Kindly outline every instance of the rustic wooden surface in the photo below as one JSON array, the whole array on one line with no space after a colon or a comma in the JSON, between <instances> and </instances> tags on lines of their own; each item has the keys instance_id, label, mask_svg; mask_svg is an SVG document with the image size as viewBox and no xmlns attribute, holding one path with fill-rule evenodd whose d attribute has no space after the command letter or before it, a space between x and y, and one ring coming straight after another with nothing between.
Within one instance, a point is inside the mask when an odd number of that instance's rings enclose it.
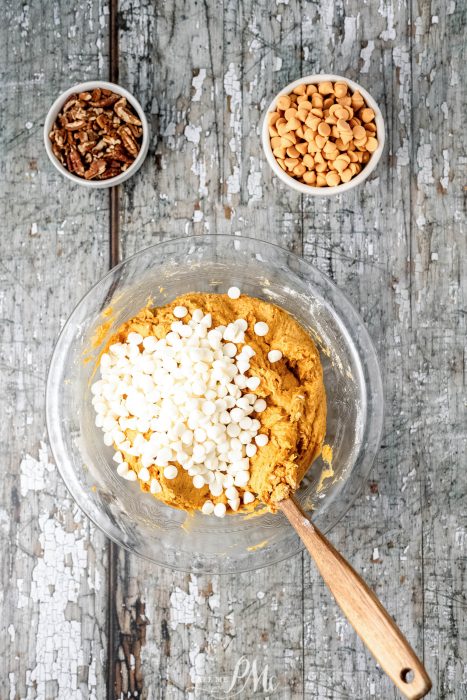
<instances>
[{"instance_id":1,"label":"rustic wooden surface","mask_svg":"<svg viewBox=\"0 0 467 700\"><path fill-rule=\"evenodd\" d=\"M345 289L365 319L381 359L386 397L385 436L370 481L344 522L333 530L330 538L376 590L425 661L434 685L430 698L467 698L466 548L467 542L465 384L465 188L467 184L465 134L466 5L459 0L358 2L238 1L153 2L120 0L120 82L139 96L151 123L151 151L141 171L121 189L122 250L124 257L160 239L188 234L242 233L273 241L304 255ZM9 0L5 3L0 50L3 227L0 242L0 336L2 480L0 486L0 530L1 622L0 698L105 698L107 668L114 674L119 698L207 699L222 681L227 684L242 656L261 671L268 665L269 693L238 683L232 692L243 698L390 699L397 694L345 622L306 555L298 555L281 565L229 578L175 574L120 551L117 570L115 659L107 659L107 543L72 503L51 460L44 425L45 374L53 342L71 307L108 266L108 196L69 185L48 163L42 144L42 124L51 101L74 81L107 76L109 15L106 3L33 2L26 6ZM259 146L258 125L263 110L276 90L300 74L336 71L362 83L380 103L387 123L387 147L377 170L363 187L330 200L306 198L285 189L271 176Z\"/></svg>"}]
</instances>

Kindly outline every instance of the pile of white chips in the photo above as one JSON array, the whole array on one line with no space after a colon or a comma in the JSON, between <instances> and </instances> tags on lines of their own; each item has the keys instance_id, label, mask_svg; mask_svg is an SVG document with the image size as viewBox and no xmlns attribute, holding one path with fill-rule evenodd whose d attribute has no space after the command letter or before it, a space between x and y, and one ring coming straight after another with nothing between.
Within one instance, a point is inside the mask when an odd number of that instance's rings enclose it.
<instances>
[{"instance_id":1,"label":"pile of white chips","mask_svg":"<svg viewBox=\"0 0 467 700\"><path fill-rule=\"evenodd\" d=\"M101 378L91 386L97 426L102 428L106 446L117 445L117 451L114 456L118 474L129 480L139 479L148 484L151 493L156 494L162 491L159 481L150 475L149 467L156 464L167 480L177 479L179 466L187 471L197 490L208 484L210 493L215 498L224 494L231 509L236 512L242 503L252 503L256 498L247 488L250 477L249 460L262 447L268 443L268 435L261 433L261 420L251 416L266 410L266 401L255 394L261 380L255 376L247 376L255 350L245 342L246 320L240 318L226 326L212 327L212 317L199 309L194 310L186 323L182 321L189 313L183 305L173 308L175 320L165 338L143 337L139 333L129 332L126 343L114 343L100 359ZM206 499L201 512L222 517L226 514L226 505ZM125 461L123 453L137 457L141 467L137 474ZM254 327L255 335L264 336L270 330L265 322L257 322ZM282 358L281 351L273 350L269 352L270 363ZM238 288L230 288L228 294L233 300L240 295ZM129 429L137 434L131 440L124 433Z\"/></svg>"}]
</instances>

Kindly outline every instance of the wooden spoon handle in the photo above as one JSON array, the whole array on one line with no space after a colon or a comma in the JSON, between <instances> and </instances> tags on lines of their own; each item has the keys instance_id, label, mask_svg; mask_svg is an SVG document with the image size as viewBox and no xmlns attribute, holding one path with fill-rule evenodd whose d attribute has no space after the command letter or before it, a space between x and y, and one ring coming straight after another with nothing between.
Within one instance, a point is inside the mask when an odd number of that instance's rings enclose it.
<instances>
[{"instance_id":1,"label":"wooden spoon handle","mask_svg":"<svg viewBox=\"0 0 467 700\"><path fill-rule=\"evenodd\" d=\"M424 667L398 627L370 588L326 538L312 523L308 516L292 497L279 503L279 507L299 535L315 562L325 582L334 596L336 601L356 632L403 695L410 700L416 700L425 696L431 688L431 681Z\"/></svg>"}]
</instances>

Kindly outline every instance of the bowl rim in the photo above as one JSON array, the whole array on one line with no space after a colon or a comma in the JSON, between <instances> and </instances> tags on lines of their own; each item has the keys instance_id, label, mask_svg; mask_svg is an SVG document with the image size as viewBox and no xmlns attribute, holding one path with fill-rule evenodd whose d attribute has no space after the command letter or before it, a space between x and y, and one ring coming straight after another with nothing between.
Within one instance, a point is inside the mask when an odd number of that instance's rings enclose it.
<instances>
[{"instance_id":1,"label":"bowl rim","mask_svg":"<svg viewBox=\"0 0 467 700\"><path fill-rule=\"evenodd\" d=\"M199 235L171 237L146 247L138 251L120 262L93 284L74 306L58 335L51 355L47 372L45 398L47 436L54 462L67 490L76 504L89 520L107 537L117 545L149 561L165 568L188 573L193 572L192 567L163 562L143 552L134 550L115 535L106 516L102 519L89 513L89 511L76 496L67 480L65 471L57 455L52 436L56 431L53 426L50 399L52 393L53 371L58 358L61 342L68 331L68 326L76 311L87 298L91 296L96 288L118 272L125 264L150 251L169 243L199 241ZM209 237L230 240L244 240L277 249L294 259L312 268L335 291L339 294L353 314L359 325L359 336L367 347L371 356L375 394L381 398L380 412L373 427L375 444L380 444L384 426L385 404L381 370L376 349L362 317L344 292L323 272L317 266L285 248L269 241L248 236L236 236L229 234L210 234ZM372 469L379 450L379 446L367 462L365 471L361 473L358 485L353 489L351 497L342 509L341 513L329 525L321 526L322 533L327 534L343 520L360 495ZM270 562L247 566L240 565L234 570L238 573L250 571L279 563L302 552L304 548L303 542L297 537L297 546L283 555L272 558ZM232 575L232 571L219 569L204 573L223 575ZM333 313L340 317L332 304L331 306Z\"/></svg>"},{"instance_id":2,"label":"bowl rim","mask_svg":"<svg viewBox=\"0 0 467 700\"><path fill-rule=\"evenodd\" d=\"M146 157L149 146L149 128L146 116L140 103L133 94L117 83L101 80L92 80L75 84L64 91L58 96L51 106L44 121L43 136L45 149L50 160L56 169L69 180L82 186L93 189L103 189L115 186L124 182L139 170ZM49 136L50 129L55 121L60 110L70 95L98 88L108 89L126 98L137 113L143 128L141 147L135 160L128 169L115 177L104 180L86 180L70 172L61 164L53 153Z\"/></svg>"},{"instance_id":3,"label":"bowl rim","mask_svg":"<svg viewBox=\"0 0 467 700\"><path fill-rule=\"evenodd\" d=\"M276 176L289 187L303 194L314 196L333 196L350 190L364 182L375 169L383 153L385 142L385 125L382 113L376 101L363 86L350 79L340 75L325 73L321 74L311 74L297 79L287 85L278 92L270 103L264 113L261 130L262 147L268 163ZM333 187L317 187L299 182L284 172L278 164L271 147L267 119L270 112L275 111L275 106L278 98L283 95L288 94L300 84L316 84L323 81L344 82L350 86L352 90L361 92L367 104L374 112L378 138L378 147L360 173L347 182Z\"/></svg>"}]
</instances>

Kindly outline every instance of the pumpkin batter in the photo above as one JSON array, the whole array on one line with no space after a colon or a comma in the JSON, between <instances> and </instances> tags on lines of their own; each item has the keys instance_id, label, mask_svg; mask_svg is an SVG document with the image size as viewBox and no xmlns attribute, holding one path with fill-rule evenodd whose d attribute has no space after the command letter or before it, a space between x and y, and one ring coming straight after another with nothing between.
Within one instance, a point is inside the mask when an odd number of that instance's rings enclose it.
<instances>
[{"instance_id":1,"label":"pumpkin batter","mask_svg":"<svg viewBox=\"0 0 467 700\"><path fill-rule=\"evenodd\" d=\"M271 511L275 511L277 502L287 497L297 489L311 463L320 455L326 430L326 399L321 362L315 344L298 322L282 309L270 303L244 295L234 301L224 294L191 293L181 296L163 307L146 307L121 327L108 343L125 342L129 332L134 331L145 337L151 335L162 339L169 331L174 319L173 310L175 306L185 306L190 313L196 309L212 314L213 326L224 325L242 317L249 323L244 340L257 352L251 359L250 375L258 376L262 381L255 393L266 400L267 408L258 417L262 425L261 432L268 434L269 442L250 458L250 480L247 488L259 498L249 506L243 506L240 510L251 509L263 502ZM194 488L192 479L184 469L179 468L178 476L172 480L164 479L163 470L153 465L149 471L161 484L162 492L156 496L169 505L188 511L199 510L206 499L227 503L225 496L213 497L207 485L200 489ZM252 329L257 321L266 322L270 329L267 335L259 338ZM283 358L272 364L267 356L270 349L281 350ZM124 454L125 460L138 472L140 468L139 458ZM141 489L149 491L148 485L140 481ZM134 432L126 430L128 437L133 438ZM246 489L239 488L240 495Z\"/></svg>"}]
</instances>

